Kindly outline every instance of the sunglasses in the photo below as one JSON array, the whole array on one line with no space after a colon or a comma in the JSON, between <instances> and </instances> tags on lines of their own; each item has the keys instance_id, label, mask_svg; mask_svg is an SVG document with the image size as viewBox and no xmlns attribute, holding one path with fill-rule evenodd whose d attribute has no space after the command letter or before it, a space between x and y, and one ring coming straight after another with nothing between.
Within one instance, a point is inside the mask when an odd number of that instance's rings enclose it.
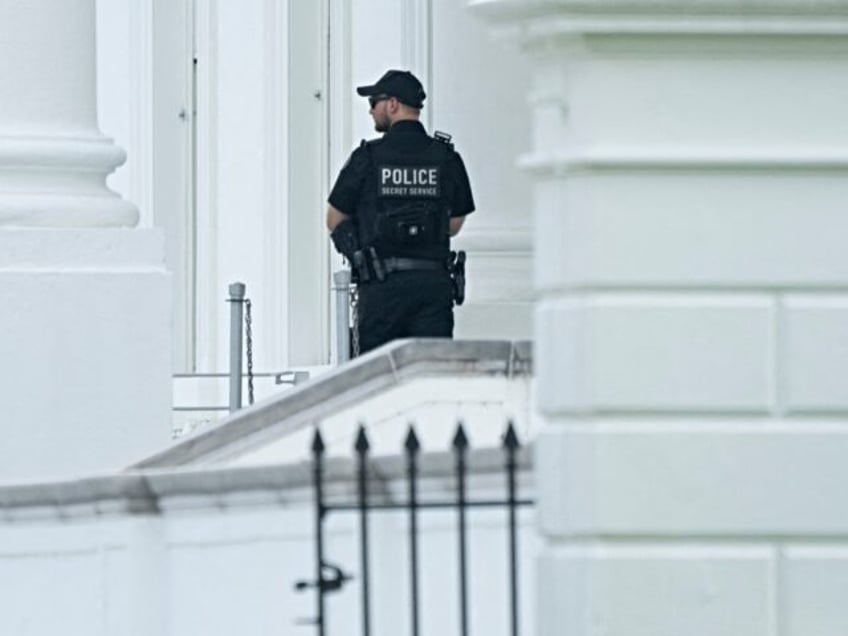
<instances>
[{"instance_id":1,"label":"sunglasses","mask_svg":"<svg viewBox=\"0 0 848 636\"><path fill-rule=\"evenodd\" d=\"M391 96L385 94L370 96L368 99L369 104L372 109L380 102L391 98Z\"/></svg>"}]
</instances>

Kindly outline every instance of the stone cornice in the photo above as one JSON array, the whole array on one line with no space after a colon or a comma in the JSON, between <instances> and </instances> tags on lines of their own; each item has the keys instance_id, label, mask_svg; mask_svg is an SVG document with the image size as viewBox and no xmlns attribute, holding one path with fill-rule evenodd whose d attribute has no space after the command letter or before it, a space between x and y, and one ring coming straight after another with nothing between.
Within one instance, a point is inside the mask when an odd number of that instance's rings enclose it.
<instances>
[{"instance_id":1,"label":"stone cornice","mask_svg":"<svg viewBox=\"0 0 848 636\"><path fill-rule=\"evenodd\" d=\"M752 15L765 16L821 16L826 15L848 17L848 0L468 0L468 8L486 18L501 19L558 14L583 15L655 15L702 16L717 15L740 16Z\"/></svg>"},{"instance_id":2,"label":"stone cornice","mask_svg":"<svg viewBox=\"0 0 848 636\"><path fill-rule=\"evenodd\" d=\"M523 156L519 161L519 166L526 171L541 176L580 172L649 170L654 171L708 171L712 170L789 171L848 171L848 149L795 151L788 149L776 149L766 152L747 152L732 148L692 148L684 152L677 149L657 149L643 148L639 150L607 148L576 152L536 153Z\"/></svg>"},{"instance_id":3,"label":"stone cornice","mask_svg":"<svg viewBox=\"0 0 848 636\"><path fill-rule=\"evenodd\" d=\"M145 472L99 476L69 481L0 486L0 518L41 520L95 517L115 515L157 515L170 509L182 507L217 507L223 499L237 504L241 496L248 504L277 506L312 501L313 467L309 461L293 464L235 468ZM404 457L373 457L369 474L372 496L371 503L387 503L394 500L394 494L404 490L384 487L390 482L405 479L408 471ZM357 462L352 458L330 458L324 466L325 495L330 499L353 499L356 495ZM455 474L455 455L450 452L421 454L418 467L422 494L443 488L445 481ZM490 475L502 478L504 467L504 451L498 448L470 450L466 459L469 477L484 480ZM529 445L519 449L516 459L521 490L532 490L533 446ZM264 500L248 497L251 493L272 495Z\"/></svg>"},{"instance_id":4,"label":"stone cornice","mask_svg":"<svg viewBox=\"0 0 848 636\"><path fill-rule=\"evenodd\" d=\"M469 10L490 23L495 34L501 37L529 42L546 39L554 36L622 34L667 35L683 34L736 35L848 35L848 0L695 0L689 1L675 0L468 0Z\"/></svg>"}]
</instances>

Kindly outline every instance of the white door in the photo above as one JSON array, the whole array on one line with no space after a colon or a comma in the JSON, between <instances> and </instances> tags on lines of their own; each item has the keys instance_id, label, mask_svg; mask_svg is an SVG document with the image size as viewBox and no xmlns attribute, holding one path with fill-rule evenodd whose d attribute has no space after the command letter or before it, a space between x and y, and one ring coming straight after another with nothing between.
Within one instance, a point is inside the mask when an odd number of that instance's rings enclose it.
<instances>
[{"instance_id":1,"label":"white door","mask_svg":"<svg viewBox=\"0 0 848 636\"><path fill-rule=\"evenodd\" d=\"M98 3L98 60L101 127L129 152L128 164L109 179L111 186L141 206L143 224L164 229L168 263L174 277L175 369L180 372L212 372L227 369L229 318L227 287L233 281L245 282L254 309L255 368L270 371L329 362L329 257L323 215L327 183L327 2L282 0L103 0Z\"/></svg>"}]
</instances>

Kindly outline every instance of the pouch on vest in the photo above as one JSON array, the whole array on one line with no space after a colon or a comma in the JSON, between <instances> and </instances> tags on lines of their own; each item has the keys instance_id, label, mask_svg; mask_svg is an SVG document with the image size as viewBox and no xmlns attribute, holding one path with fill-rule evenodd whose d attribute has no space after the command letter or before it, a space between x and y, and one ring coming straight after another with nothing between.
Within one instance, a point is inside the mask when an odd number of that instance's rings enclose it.
<instances>
[{"instance_id":1,"label":"pouch on vest","mask_svg":"<svg viewBox=\"0 0 848 636\"><path fill-rule=\"evenodd\" d=\"M410 201L384 211L377 218L377 238L382 242L403 247L423 247L439 244L446 232L447 216L440 205L430 202Z\"/></svg>"}]
</instances>

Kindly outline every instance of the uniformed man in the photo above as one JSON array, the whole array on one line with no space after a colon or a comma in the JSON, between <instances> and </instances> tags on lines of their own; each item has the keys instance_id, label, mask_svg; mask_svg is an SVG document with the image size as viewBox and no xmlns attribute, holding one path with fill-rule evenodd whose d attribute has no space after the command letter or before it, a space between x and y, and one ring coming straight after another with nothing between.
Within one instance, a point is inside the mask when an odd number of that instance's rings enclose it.
<instances>
[{"instance_id":1,"label":"uniformed man","mask_svg":"<svg viewBox=\"0 0 848 636\"><path fill-rule=\"evenodd\" d=\"M453 337L453 300L459 301L456 278L449 270L451 237L459 232L465 219L475 208L468 177L463 161L450 142L450 136L439 132L429 137L419 119L426 94L419 80L409 71L389 70L373 85L357 87L358 94L367 97L375 127L383 136L360 144L342 169L328 199L327 225L336 248L350 262L358 292L358 332L360 352L365 352L393 339L408 337Z\"/></svg>"}]
</instances>

